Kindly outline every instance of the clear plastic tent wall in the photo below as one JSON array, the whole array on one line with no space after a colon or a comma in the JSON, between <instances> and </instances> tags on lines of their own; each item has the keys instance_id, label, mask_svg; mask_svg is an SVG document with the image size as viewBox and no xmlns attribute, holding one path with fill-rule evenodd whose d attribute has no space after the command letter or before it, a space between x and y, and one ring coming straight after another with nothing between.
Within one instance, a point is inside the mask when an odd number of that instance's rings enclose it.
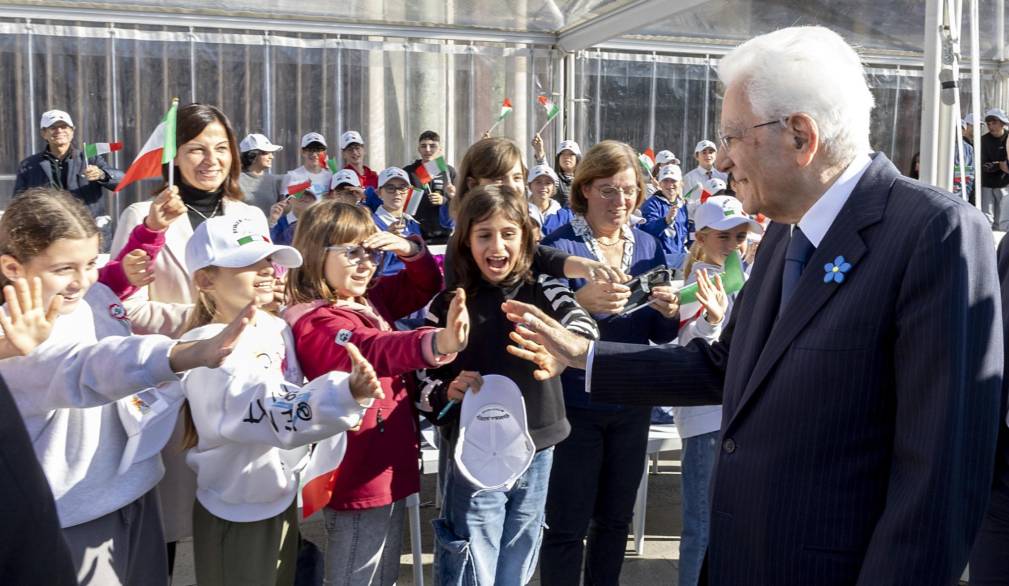
<instances>
[{"instance_id":1,"label":"clear plastic tent wall","mask_svg":"<svg viewBox=\"0 0 1009 586\"><path fill-rule=\"evenodd\" d=\"M791 24L824 24L862 48L875 101L872 143L905 170L917 149L921 115L923 7L922 1L871 2L866 0L748 2L741 0L709 0L677 13L568 60L555 47L556 33L633 3L629 0L425 0L406 2L340 2L337 15L333 4L283 0L255 3L232 0L140 0L125 13L120 5L88 3L89 17L53 16L52 11L85 5L73 2L45 2L48 19L26 17L0 20L0 70L9 82L0 89L8 107L0 111L0 207L10 195L17 161L42 148L37 126L40 113L51 108L67 109L75 117L78 142L124 141L124 151L113 154L113 163L124 169L163 115L171 98L217 104L229 115L238 135L261 131L286 148L275 157L275 173L298 166L298 138L307 131L323 132L336 156L338 134L351 129L362 131L367 143L366 162L373 168L411 163L419 133L430 128L442 134L449 160L456 164L467 147L491 126L504 98L510 98L515 112L494 133L511 137L525 147L544 120L536 98L546 94L564 106L572 136L560 136L561 119L543 131L549 152L563 138L574 138L586 146L606 138L624 140L636 148L671 149L689 166L694 143L715 136L721 103L716 71L718 56L748 37ZM996 101L992 3L982 2L983 107L1007 105ZM360 25L383 34L330 34L300 32L292 23ZM149 194L155 185L149 181L112 200L118 208ZM96 23L95 9L130 17ZM960 103L970 104L964 68ZM525 42L493 41L494 36L530 39ZM240 28L243 21L271 24ZM437 27L438 34L424 35L425 27ZM225 19L229 28L209 28ZM166 18L187 26L165 25Z\"/></svg>"}]
</instances>

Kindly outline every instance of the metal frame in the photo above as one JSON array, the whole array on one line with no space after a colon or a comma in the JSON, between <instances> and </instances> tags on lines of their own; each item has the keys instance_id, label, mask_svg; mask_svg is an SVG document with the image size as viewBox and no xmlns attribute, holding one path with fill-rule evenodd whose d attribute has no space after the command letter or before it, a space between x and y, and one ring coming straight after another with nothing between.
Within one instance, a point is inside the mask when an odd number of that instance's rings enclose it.
<instances>
[{"instance_id":1,"label":"metal frame","mask_svg":"<svg viewBox=\"0 0 1009 586\"><path fill-rule=\"evenodd\" d=\"M556 43L563 51L570 52L586 49L629 32L639 29L649 24L705 3L706 0L638 0L627 4L618 6L606 13L558 31Z\"/></svg>"}]
</instances>

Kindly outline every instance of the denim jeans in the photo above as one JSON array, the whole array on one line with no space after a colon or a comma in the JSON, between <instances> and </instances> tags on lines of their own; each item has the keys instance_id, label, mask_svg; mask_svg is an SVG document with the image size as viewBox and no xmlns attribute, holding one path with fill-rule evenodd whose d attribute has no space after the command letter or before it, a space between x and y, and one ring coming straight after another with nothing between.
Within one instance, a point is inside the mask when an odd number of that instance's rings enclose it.
<instances>
[{"instance_id":1,"label":"denim jeans","mask_svg":"<svg viewBox=\"0 0 1009 586\"><path fill-rule=\"evenodd\" d=\"M442 517L433 521L436 542L435 559L435 583L444 586L514 586L528 583L534 574L544 525L545 507L554 450L550 447L537 453L528 469L508 491L478 491L456 471L454 460L450 460L445 484Z\"/></svg>"},{"instance_id":2,"label":"denim jeans","mask_svg":"<svg viewBox=\"0 0 1009 586\"><path fill-rule=\"evenodd\" d=\"M713 470L718 451L718 442L720 430L682 439L682 490L683 526L679 557L679 586L693 586L697 585L709 538L710 496L710 485Z\"/></svg>"},{"instance_id":3,"label":"denim jeans","mask_svg":"<svg viewBox=\"0 0 1009 586\"><path fill-rule=\"evenodd\" d=\"M540 580L544 586L579 586L584 558L584 582L586 586L618 586L636 494L644 470L651 409L634 407L611 412L568 407L567 416L572 428L569 437L556 447L547 505L547 526L541 551Z\"/></svg>"},{"instance_id":4,"label":"denim jeans","mask_svg":"<svg viewBox=\"0 0 1009 586\"><path fill-rule=\"evenodd\" d=\"M324 513L327 532L327 542L325 554L325 584L344 586L390 586L396 583L400 566L400 558L405 515L405 498L388 505L369 509L339 511L325 508Z\"/></svg>"}]
</instances>

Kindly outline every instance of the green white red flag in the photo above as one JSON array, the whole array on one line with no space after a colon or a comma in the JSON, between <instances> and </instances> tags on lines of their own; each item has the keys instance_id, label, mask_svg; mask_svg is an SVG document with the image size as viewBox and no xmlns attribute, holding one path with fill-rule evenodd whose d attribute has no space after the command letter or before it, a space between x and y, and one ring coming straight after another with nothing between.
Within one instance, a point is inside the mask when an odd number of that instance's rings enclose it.
<instances>
[{"instance_id":1,"label":"green white red flag","mask_svg":"<svg viewBox=\"0 0 1009 586\"><path fill-rule=\"evenodd\" d=\"M162 165L170 163L174 160L176 153L176 117L178 105L178 99L174 99L169 110L149 138L126 172L122 180L115 189L116 192L122 191L125 187L136 181L160 176Z\"/></svg>"},{"instance_id":2,"label":"green white red flag","mask_svg":"<svg viewBox=\"0 0 1009 586\"><path fill-rule=\"evenodd\" d=\"M551 100L545 94L538 97L539 102L546 112L546 122L549 122L555 118L560 112L560 107Z\"/></svg>"},{"instance_id":3,"label":"green white red flag","mask_svg":"<svg viewBox=\"0 0 1009 586\"><path fill-rule=\"evenodd\" d=\"M427 186L437 177L448 172L448 166L443 156L437 158L426 162L418 168L415 172L421 184Z\"/></svg>"},{"instance_id":4,"label":"green white red flag","mask_svg":"<svg viewBox=\"0 0 1009 586\"><path fill-rule=\"evenodd\" d=\"M120 142L115 142L111 143L84 143L84 147L83 150L86 158L89 159L96 157L100 155L107 154L121 150L124 145Z\"/></svg>"},{"instance_id":5,"label":"green white red flag","mask_svg":"<svg viewBox=\"0 0 1009 586\"><path fill-rule=\"evenodd\" d=\"M501 109L495 122L496 124L502 121L510 115L513 111L512 104L508 98L504 98Z\"/></svg>"},{"instance_id":6,"label":"green white red flag","mask_svg":"<svg viewBox=\"0 0 1009 586\"><path fill-rule=\"evenodd\" d=\"M411 186L405 202L404 208L406 213L411 216L416 215L418 209L424 192L421 190Z\"/></svg>"}]
</instances>

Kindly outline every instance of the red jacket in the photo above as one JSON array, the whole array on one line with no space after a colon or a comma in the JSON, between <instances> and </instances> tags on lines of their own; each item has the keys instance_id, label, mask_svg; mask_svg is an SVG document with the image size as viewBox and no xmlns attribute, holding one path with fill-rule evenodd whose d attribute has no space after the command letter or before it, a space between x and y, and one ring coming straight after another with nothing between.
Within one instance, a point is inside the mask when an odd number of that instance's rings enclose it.
<instances>
[{"instance_id":1,"label":"red jacket","mask_svg":"<svg viewBox=\"0 0 1009 586\"><path fill-rule=\"evenodd\" d=\"M350 164L346 164L344 169L349 169L355 171L357 174L363 190L369 187L378 190L378 175L376 172L365 165L363 165L363 173L358 173L354 167Z\"/></svg>"},{"instance_id":2,"label":"red jacket","mask_svg":"<svg viewBox=\"0 0 1009 586\"><path fill-rule=\"evenodd\" d=\"M413 371L435 365L429 337L437 330L430 328L400 332L391 330L388 324L425 306L442 287L442 277L432 256L426 251L414 260L405 262L406 269L394 276L382 278L368 294L370 306L329 304L321 301L293 306L284 314L293 331L298 360L305 375L311 380L330 371L350 371L350 360L343 346L334 341L342 330L350 331L350 339L374 367L380 379L386 397L368 408L359 429L347 432L348 443L345 457L332 477L332 496L328 507L338 510L363 509L384 506L419 491L418 457L419 453L418 413L414 405L416 393ZM451 355L437 362L443 363L455 357Z\"/></svg>"}]
</instances>

